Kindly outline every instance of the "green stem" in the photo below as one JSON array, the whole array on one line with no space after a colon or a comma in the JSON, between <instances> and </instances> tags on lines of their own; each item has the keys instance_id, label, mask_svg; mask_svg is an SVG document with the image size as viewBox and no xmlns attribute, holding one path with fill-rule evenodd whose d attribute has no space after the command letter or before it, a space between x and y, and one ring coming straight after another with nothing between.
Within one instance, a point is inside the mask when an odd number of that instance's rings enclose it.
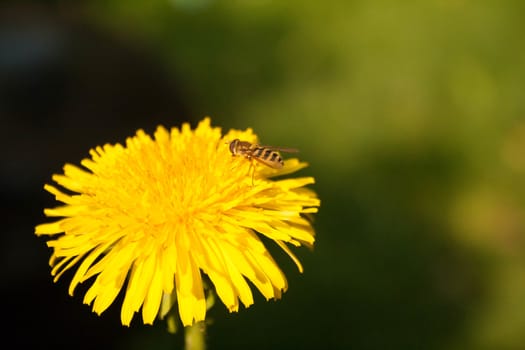
<instances>
[{"instance_id":1,"label":"green stem","mask_svg":"<svg viewBox=\"0 0 525 350\"><path fill-rule=\"evenodd\" d=\"M185 340L185 350L206 350L205 338L205 334L206 328L205 322L198 322L191 326L184 328Z\"/></svg>"}]
</instances>

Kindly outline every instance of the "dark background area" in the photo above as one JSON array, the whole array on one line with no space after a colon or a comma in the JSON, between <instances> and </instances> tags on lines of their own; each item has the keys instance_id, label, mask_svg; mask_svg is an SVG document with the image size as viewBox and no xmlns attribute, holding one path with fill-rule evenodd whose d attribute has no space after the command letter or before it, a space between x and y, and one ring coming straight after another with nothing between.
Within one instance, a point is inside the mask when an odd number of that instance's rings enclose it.
<instances>
[{"instance_id":1,"label":"dark background area","mask_svg":"<svg viewBox=\"0 0 525 350\"><path fill-rule=\"evenodd\" d=\"M525 7L521 1L332 1L294 1L158 0L146 1L103 0L95 1L4 2L0 7L0 197L4 224L1 235L1 295L4 306L3 342L17 347L162 349L183 347L182 334L168 335L163 322L144 327L138 314L129 328L120 325L120 299L99 317L81 302L88 285L82 285L71 298L66 292L72 273L53 283L48 262L51 252L44 239L34 236L34 226L45 221L42 209L56 204L43 187L67 162L77 164L98 144L123 142L139 128L151 133L157 125L177 126L186 121L194 125L206 115L224 129L253 127L264 143L299 147L301 157L312 165L300 174L316 176L314 187L323 202L315 221L317 240L315 250L296 249L306 272L300 275L286 255L266 242L289 279L289 290L278 302L265 302L257 292L255 305L232 315L219 303L208 313L211 324L206 338L210 349L523 349L525 331L525 117L524 87L525 65Z\"/></svg>"}]
</instances>

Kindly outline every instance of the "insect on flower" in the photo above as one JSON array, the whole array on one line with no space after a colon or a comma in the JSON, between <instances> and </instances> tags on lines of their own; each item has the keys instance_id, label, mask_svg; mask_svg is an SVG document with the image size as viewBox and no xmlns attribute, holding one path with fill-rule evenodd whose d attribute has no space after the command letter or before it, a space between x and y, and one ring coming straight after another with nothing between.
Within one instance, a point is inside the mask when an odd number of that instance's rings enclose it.
<instances>
[{"instance_id":1,"label":"insect on flower","mask_svg":"<svg viewBox=\"0 0 525 350\"><path fill-rule=\"evenodd\" d=\"M291 153L298 152L298 150L293 148L289 148L270 146L265 146L251 143L246 141L242 141L238 139L235 139L229 143L229 149L233 156L240 155L251 161L254 160L274 169L282 169L284 165L284 162L279 152L284 152ZM252 175L252 187L254 183L255 167L252 161L249 168L253 168Z\"/></svg>"},{"instance_id":2,"label":"insect on flower","mask_svg":"<svg viewBox=\"0 0 525 350\"><path fill-rule=\"evenodd\" d=\"M235 139L229 143L229 149L233 156L239 155L243 156L249 160L253 159L269 167L276 169L281 169L284 165L284 161L278 152L294 153L299 151L293 148L287 148L271 146L266 146L250 143L246 141L242 141L238 139Z\"/></svg>"}]
</instances>

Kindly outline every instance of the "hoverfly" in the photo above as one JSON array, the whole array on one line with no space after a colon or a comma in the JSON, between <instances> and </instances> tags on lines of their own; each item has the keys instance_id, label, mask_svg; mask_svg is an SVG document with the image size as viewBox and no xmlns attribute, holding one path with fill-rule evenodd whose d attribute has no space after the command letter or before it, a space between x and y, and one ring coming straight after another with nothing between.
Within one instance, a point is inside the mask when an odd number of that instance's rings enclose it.
<instances>
[{"instance_id":1,"label":"hoverfly","mask_svg":"<svg viewBox=\"0 0 525 350\"><path fill-rule=\"evenodd\" d=\"M293 153L299 151L296 149L271 146L266 146L250 143L246 141L242 141L238 139L235 139L229 143L229 149L233 156L239 155L243 156L249 160L253 159L269 167L276 169L280 169L284 166L284 162L279 152Z\"/></svg>"}]
</instances>

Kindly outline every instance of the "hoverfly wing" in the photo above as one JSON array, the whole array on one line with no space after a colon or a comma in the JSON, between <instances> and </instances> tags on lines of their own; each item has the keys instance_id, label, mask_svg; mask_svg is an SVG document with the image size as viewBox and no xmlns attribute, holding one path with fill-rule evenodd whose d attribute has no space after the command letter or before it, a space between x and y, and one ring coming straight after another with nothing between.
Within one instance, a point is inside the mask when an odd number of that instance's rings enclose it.
<instances>
[{"instance_id":1,"label":"hoverfly wing","mask_svg":"<svg viewBox=\"0 0 525 350\"><path fill-rule=\"evenodd\" d=\"M257 146L259 147L272 150L273 151L275 151L287 153L297 153L300 151L296 148L282 147L276 146L272 146L261 145Z\"/></svg>"}]
</instances>

